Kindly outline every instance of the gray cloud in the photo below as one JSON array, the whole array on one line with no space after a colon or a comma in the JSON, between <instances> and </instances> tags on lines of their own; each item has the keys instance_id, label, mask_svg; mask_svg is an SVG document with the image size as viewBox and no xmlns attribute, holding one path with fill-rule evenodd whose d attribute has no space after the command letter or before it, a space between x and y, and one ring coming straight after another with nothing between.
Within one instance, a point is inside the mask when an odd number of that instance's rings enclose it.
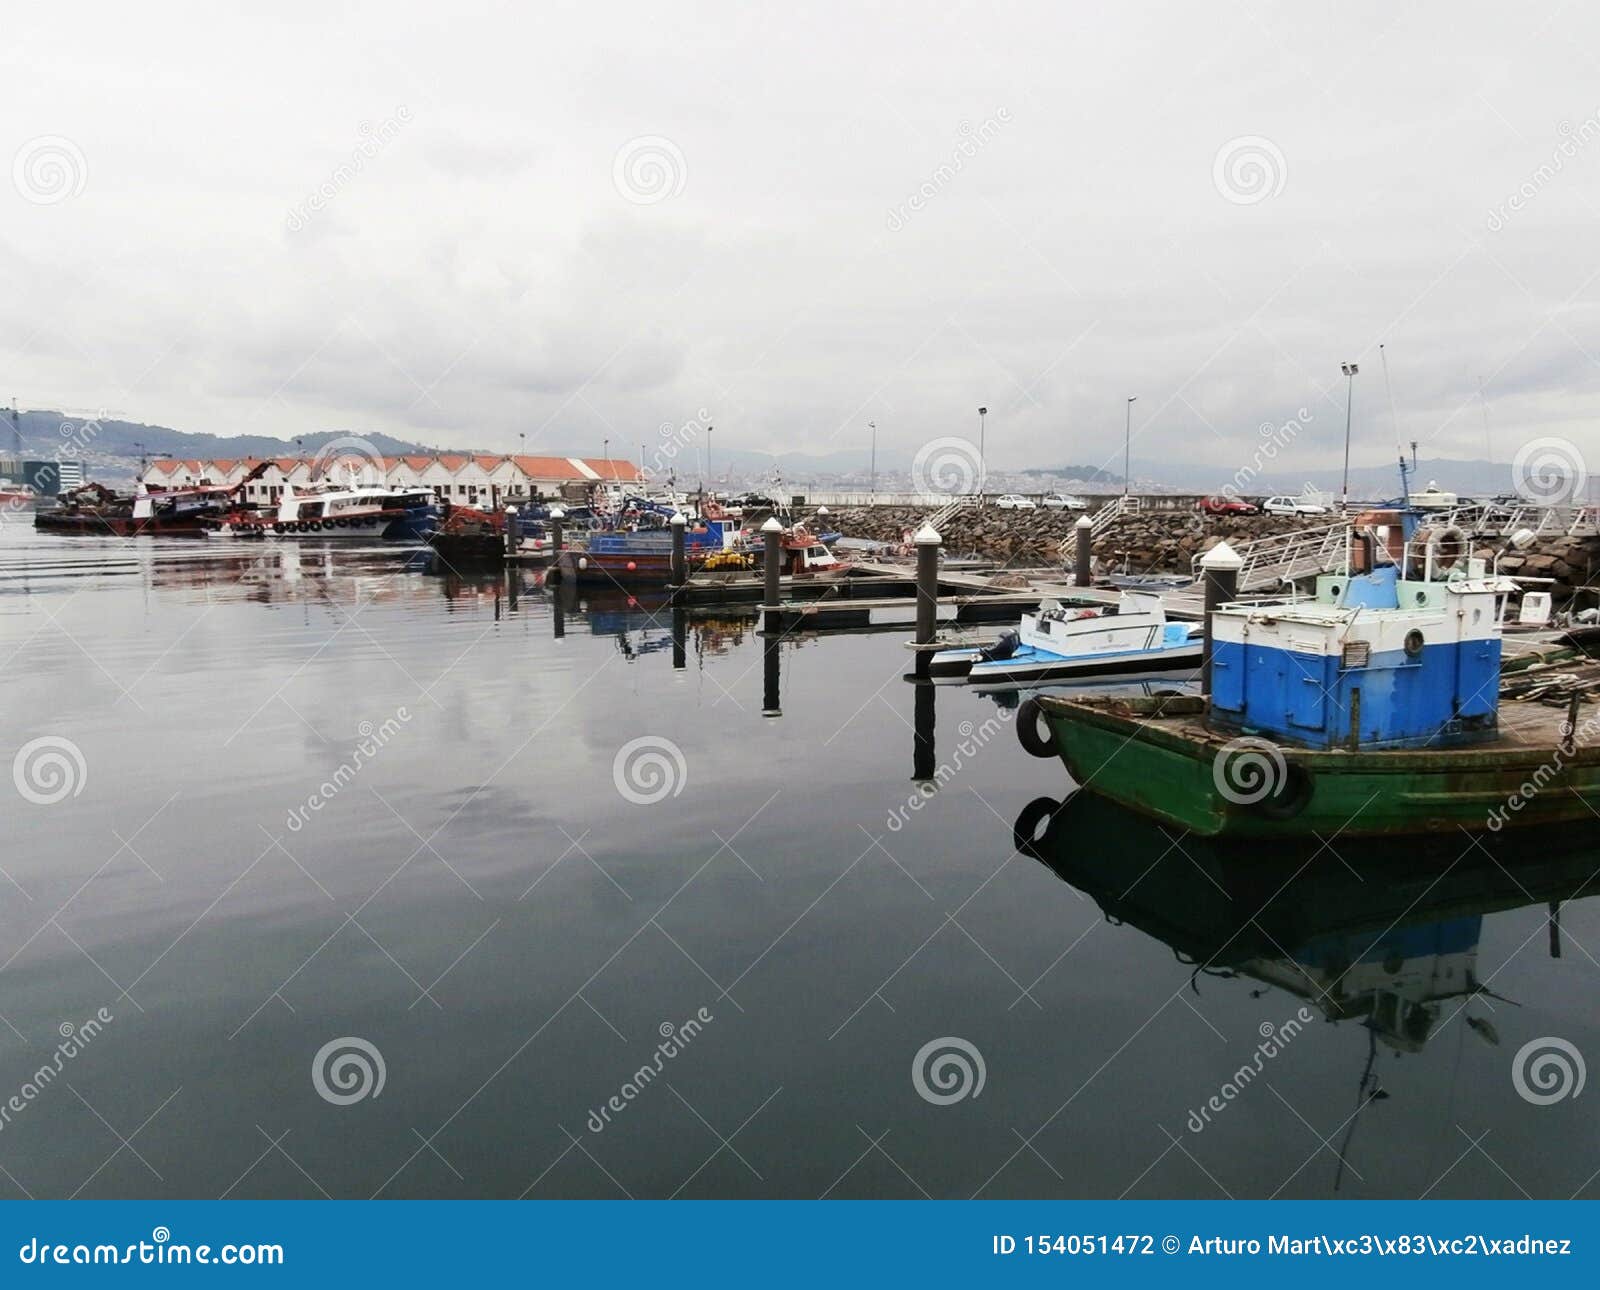
<instances>
[{"instance_id":1,"label":"gray cloud","mask_svg":"<svg viewBox=\"0 0 1600 1290\"><path fill-rule=\"evenodd\" d=\"M17 69L0 87L4 160L41 135L71 138L88 166L82 191L52 204L0 186L0 370L25 405L96 407L190 430L292 433L356 427L460 446L594 450L602 436L635 444L707 407L730 448L826 451L863 445L870 418L886 451L975 430L975 407L988 405L990 454L999 465L1120 461L1123 399L1136 392L1137 457L1237 464L1263 422L1313 412L1288 469L1329 466L1342 450L1343 359L1357 358L1357 457L1386 461L1398 435L1440 455L1483 456L1482 378L1497 457L1532 435L1566 435L1600 459L1599 243L1600 101L1588 61L1600 15L1547 4L1380 6L1079 10L1034 3L930 13L922 6L815 6L785 15L714 5L665 24L651 5L514 14L471 2L443 12L404 4L369 31L316 15L267 24L225 15L187 45L165 24L108 4L31 16L16 33ZM667 139L665 196L618 184L618 152L638 138ZM403 104L410 118L353 166L358 150ZM285 216L326 184L334 190L297 232ZM1386 344L1397 412L1392 421L1376 346ZM1260 139L1235 168L1218 161L1234 141Z\"/></svg>"}]
</instances>

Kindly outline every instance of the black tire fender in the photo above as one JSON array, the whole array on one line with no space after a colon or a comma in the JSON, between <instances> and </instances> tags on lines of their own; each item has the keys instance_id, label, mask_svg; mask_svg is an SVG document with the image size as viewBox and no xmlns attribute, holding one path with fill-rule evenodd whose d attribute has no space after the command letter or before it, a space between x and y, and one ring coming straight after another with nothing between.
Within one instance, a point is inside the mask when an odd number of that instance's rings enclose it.
<instances>
[{"instance_id":1,"label":"black tire fender","mask_svg":"<svg viewBox=\"0 0 1600 1290\"><path fill-rule=\"evenodd\" d=\"M1059 751L1053 730L1043 721L1043 710L1037 698L1030 697L1020 705L1016 718L1018 739L1024 750L1035 757L1048 758L1059 756Z\"/></svg>"},{"instance_id":2,"label":"black tire fender","mask_svg":"<svg viewBox=\"0 0 1600 1290\"><path fill-rule=\"evenodd\" d=\"M1290 761L1286 766L1284 781L1280 789L1257 804L1255 809L1266 818L1278 821L1286 821L1299 815L1311 801L1315 790L1314 776L1303 766Z\"/></svg>"}]
</instances>

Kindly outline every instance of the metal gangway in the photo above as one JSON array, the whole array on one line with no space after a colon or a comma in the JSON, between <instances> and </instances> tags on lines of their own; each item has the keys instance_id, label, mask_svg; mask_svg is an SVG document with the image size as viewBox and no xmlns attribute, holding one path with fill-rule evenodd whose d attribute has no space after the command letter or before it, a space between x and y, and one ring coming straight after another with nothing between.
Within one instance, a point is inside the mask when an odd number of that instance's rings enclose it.
<instances>
[{"instance_id":1,"label":"metal gangway","mask_svg":"<svg viewBox=\"0 0 1600 1290\"><path fill-rule=\"evenodd\" d=\"M1344 567L1350 542L1350 525L1341 522L1230 544L1243 561L1238 578L1238 591L1245 592L1278 588L1287 580L1335 571ZM1192 559L1192 572L1196 579L1202 578L1201 562L1204 553L1197 553Z\"/></svg>"},{"instance_id":2,"label":"metal gangway","mask_svg":"<svg viewBox=\"0 0 1600 1290\"><path fill-rule=\"evenodd\" d=\"M1093 512L1091 519L1091 537L1098 537L1122 516L1138 512L1141 508L1141 498L1123 493ZM1076 535L1069 535L1061 540L1057 548L1058 554L1063 561L1071 562L1075 557Z\"/></svg>"},{"instance_id":3,"label":"metal gangway","mask_svg":"<svg viewBox=\"0 0 1600 1290\"><path fill-rule=\"evenodd\" d=\"M1590 505L1489 502L1441 508L1428 514L1429 525L1454 526L1473 536L1507 537L1521 529L1531 530L1537 537L1571 536L1576 537L1600 537L1600 506Z\"/></svg>"},{"instance_id":4,"label":"metal gangway","mask_svg":"<svg viewBox=\"0 0 1600 1290\"><path fill-rule=\"evenodd\" d=\"M941 532L947 523L958 513L975 505L978 499L969 495L961 495L953 498L945 505L931 514L924 520L924 524L931 527L937 532Z\"/></svg>"}]
</instances>

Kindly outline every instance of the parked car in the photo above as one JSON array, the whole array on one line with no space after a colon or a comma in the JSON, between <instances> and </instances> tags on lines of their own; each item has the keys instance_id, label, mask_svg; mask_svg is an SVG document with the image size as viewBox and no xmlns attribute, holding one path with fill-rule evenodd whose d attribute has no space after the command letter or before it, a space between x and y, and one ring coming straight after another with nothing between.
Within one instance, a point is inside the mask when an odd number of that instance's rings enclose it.
<instances>
[{"instance_id":1,"label":"parked car","mask_svg":"<svg viewBox=\"0 0 1600 1290\"><path fill-rule=\"evenodd\" d=\"M996 498L994 505L999 509L1006 510L1032 510L1037 509L1036 503L1024 496L1017 494L1005 494Z\"/></svg>"},{"instance_id":2,"label":"parked car","mask_svg":"<svg viewBox=\"0 0 1600 1290\"><path fill-rule=\"evenodd\" d=\"M1047 509L1075 510L1080 511L1089 509L1087 499L1074 495L1058 493L1052 493L1044 496L1041 500L1041 505Z\"/></svg>"},{"instance_id":3,"label":"parked car","mask_svg":"<svg viewBox=\"0 0 1600 1290\"><path fill-rule=\"evenodd\" d=\"M1204 513L1214 515L1252 515L1260 513L1261 508L1252 502L1220 495L1214 495L1200 499L1195 508Z\"/></svg>"},{"instance_id":4,"label":"parked car","mask_svg":"<svg viewBox=\"0 0 1600 1290\"><path fill-rule=\"evenodd\" d=\"M1268 498L1261 509L1268 514L1300 516L1326 515L1330 512L1328 506L1302 498L1284 496Z\"/></svg>"}]
</instances>

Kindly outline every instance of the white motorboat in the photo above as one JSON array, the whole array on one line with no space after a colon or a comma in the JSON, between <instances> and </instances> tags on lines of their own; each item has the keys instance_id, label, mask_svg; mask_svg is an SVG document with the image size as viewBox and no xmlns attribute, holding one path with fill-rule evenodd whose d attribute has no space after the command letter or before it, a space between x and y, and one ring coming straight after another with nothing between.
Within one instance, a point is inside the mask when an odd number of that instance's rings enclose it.
<instances>
[{"instance_id":1,"label":"white motorboat","mask_svg":"<svg viewBox=\"0 0 1600 1290\"><path fill-rule=\"evenodd\" d=\"M930 659L929 674L936 681L963 682L977 686L1005 687L1085 680L1134 680L1148 677L1193 674L1201 664L1203 624L1168 622L1160 594L1125 589L1115 604L1102 607L1071 607L1047 600L1037 613L1023 615L1019 627L989 647L940 650Z\"/></svg>"}]
</instances>

